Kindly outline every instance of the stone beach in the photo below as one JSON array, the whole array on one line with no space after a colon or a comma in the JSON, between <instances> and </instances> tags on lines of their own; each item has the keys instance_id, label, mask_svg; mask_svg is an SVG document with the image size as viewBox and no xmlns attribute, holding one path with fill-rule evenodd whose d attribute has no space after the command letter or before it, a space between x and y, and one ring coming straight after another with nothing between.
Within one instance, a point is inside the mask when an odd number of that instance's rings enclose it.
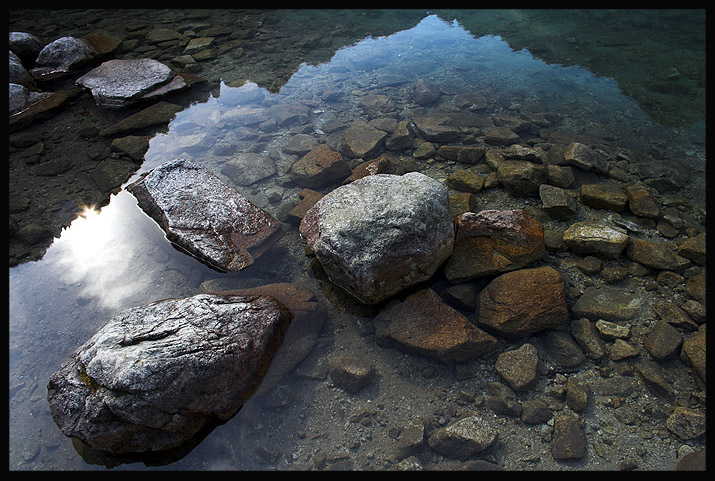
<instances>
[{"instance_id":1,"label":"stone beach","mask_svg":"<svg viewBox=\"0 0 715 481\"><path fill-rule=\"evenodd\" d=\"M269 13L244 11L239 23L228 27L200 9L158 26L130 22L112 32L91 28L33 36L15 34L15 88L11 86L10 139L10 266L41 260L50 243L87 206L102 207L126 190L183 256L200 261L191 284L160 300L127 306L99 322L96 334L75 341L34 390L54 440L34 449L111 467L138 461L173 464L179 469L278 470L597 470L704 469L706 397L706 220L703 171L695 161L681 162L679 175L667 175L672 164L686 157L675 136L654 140L623 133L633 122L642 131L655 127L630 112L612 126L570 107L476 82L465 87L460 69L429 76L402 44L405 69L383 67L366 53L319 71L305 91L285 79L282 91L259 74L266 41L275 46L288 32L276 32ZM210 340L245 335L262 340L260 357L244 361L233 351L216 353ZM336 48L318 35L293 32L301 52ZM62 60L40 52L56 38L68 43L73 54ZM11 446L12 469L26 469L36 455L21 454L18 441ZM12 372L11 404L20 406L28 384ZM236 303L237 333L217 312ZM181 455L173 452L198 434L202 441ZM165 356L153 359L154 343L171 345ZM80 396L97 403L75 412ZM168 451L165 458L122 456ZM56 429L83 442L68 444ZM209 115L200 112L203 102L216 106ZM184 351L211 352L192 360ZM54 124L67 126L63 135L51 131ZM245 65L239 75L226 65ZM226 423L206 435L204 427ZM154 385L171 384L163 395Z\"/></svg>"}]
</instances>

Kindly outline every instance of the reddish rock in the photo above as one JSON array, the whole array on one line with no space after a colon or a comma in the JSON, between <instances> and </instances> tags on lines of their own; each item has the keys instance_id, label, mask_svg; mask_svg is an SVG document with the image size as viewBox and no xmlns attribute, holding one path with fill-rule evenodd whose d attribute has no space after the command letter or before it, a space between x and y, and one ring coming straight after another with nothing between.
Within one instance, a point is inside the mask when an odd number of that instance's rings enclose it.
<instances>
[{"instance_id":1,"label":"reddish rock","mask_svg":"<svg viewBox=\"0 0 715 481\"><path fill-rule=\"evenodd\" d=\"M296 184L313 189L319 188L340 181L349 175L351 171L349 166L340 153L334 151L326 144L320 144L304 156L294 164L289 171L289 175Z\"/></svg>"},{"instance_id":2,"label":"reddish rock","mask_svg":"<svg viewBox=\"0 0 715 481\"><path fill-rule=\"evenodd\" d=\"M448 259L445 271L446 278L453 283L463 282L474 277L491 275L523 268L528 264L542 258L545 251L544 232L542 223L519 210L484 210L478 213L467 212L457 217L457 231L452 256Z\"/></svg>"},{"instance_id":3,"label":"reddish rock","mask_svg":"<svg viewBox=\"0 0 715 481\"><path fill-rule=\"evenodd\" d=\"M407 352L430 357L446 364L466 361L492 352L498 345L497 339L481 330L468 321L466 317L448 305L431 289L425 289L409 296L403 301L394 301L378 314L374 321L377 340L381 345L390 346L394 345Z\"/></svg>"},{"instance_id":4,"label":"reddish rock","mask_svg":"<svg viewBox=\"0 0 715 481\"><path fill-rule=\"evenodd\" d=\"M288 216L288 221L294 224L299 224L305 215L305 213L317 203L324 195L323 193L310 189L304 188L298 194L301 200L298 204L289 211Z\"/></svg>"},{"instance_id":5,"label":"reddish rock","mask_svg":"<svg viewBox=\"0 0 715 481\"><path fill-rule=\"evenodd\" d=\"M568 321L569 315L566 302L565 282L561 274L551 267L546 266L532 269L523 269L503 274L491 281L480 293L478 299L478 324L504 337L515 338L526 336L547 328L557 327Z\"/></svg>"},{"instance_id":6,"label":"reddish rock","mask_svg":"<svg viewBox=\"0 0 715 481\"><path fill-rule=\"evenodd\" d=\"M369 158L374 157L384 145L385 138L387 137L387 133L371 126L363 121L359 120L352 123L345 131L341 143L340 152L345 156L351 158Z\"/></svg>"}]
</instances>

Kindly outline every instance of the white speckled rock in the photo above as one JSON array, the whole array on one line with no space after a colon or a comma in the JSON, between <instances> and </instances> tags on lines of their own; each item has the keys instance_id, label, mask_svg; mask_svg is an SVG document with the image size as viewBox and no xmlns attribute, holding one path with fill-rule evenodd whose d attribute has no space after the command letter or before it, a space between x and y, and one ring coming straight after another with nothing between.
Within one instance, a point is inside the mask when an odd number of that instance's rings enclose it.
<instances>
[{"instance_id":1,"label":"white speckled rock","mask_svg":"<svg viewBox=\"0 0 715 481\"><path fill-rule=\"evenodd\" d=\"M270 296L243 296L200 294L192 297L159 301L120 312L69 357L51 377L48 386L48 399L53 418L65 435L79 439L94 449L117 454L170 449L188 441L210 422L228 420L256 390L281 343L292 316L287 308Z\"/></svg>"},{"instance_id":2,"label":"white speckled rock","mask_svg":"<svg viewBox=\"0 0 715 481\"><path fill-rule=\"evenodd\" d=\"M366 304L376 304L404 289L429 279L453 251L454 230L451 218L448 191L442 184L420 173L414 172L403 175L379 174L366 177L340 187L327 194L307 212L300 225L300 232L332 281Z\"/></svg>"},{"instance_id":3,"label":"white speckled rock","mask_svg":"<svg viewBox=\"0 0 715 481\"><path fill-rule=\"evenodd\" d=\"M564 242L569 249L580 255L592 255L601 256L609 258L618 258L621 254L628 243L630 238L622 229L615 228L603 223L595 221L585 221L572 224L564 233L563 238Z\"/></svg>"},{"instance_id":4,"label":"white speckled rock","mask_svg":"<svg viewBox=\"0 0 715 481\"><path fill-rule=\"evenodd\" d=\"M201 165L193 161L179 159L167 162L154 169L139 180L128 186L127 190L137 198L140 207L161 226L170 241L218 270L234 272L241 270L253 263L254 258L266 251L282 234L280 222L250 202Z\"/></svg>"}]
</instances>

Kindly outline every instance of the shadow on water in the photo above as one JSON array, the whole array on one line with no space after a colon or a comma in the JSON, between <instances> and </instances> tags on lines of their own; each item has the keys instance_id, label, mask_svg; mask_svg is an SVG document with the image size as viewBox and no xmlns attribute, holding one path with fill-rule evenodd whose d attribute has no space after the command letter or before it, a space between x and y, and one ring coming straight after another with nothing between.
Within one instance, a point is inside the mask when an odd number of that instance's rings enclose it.
<instances>
[{"instance_id":1,"label":"shadow on water","mask_svg":"<svg viewBox=\"0 0 715 481\"><path fill-rule=\"evenodd\" d=\"M643 45L633 38L619 42L601 39L599 25L615 23L609 15L574 13L561 31L523 28L534 20L515 11L439 13L420 17L413 27L366 37L330 52L328 59L300 64L271 88L260 82L221 79L212 95L177 114L165 132L154 135L143 162L127 183L169 159L186 156L200 161L247 198L286 224L286 235L246 271L223 275L172 247L159 227L140 211L130 193L120 189L98 213L86 212L61 233L40 261L22 264L10 270L10 455L13 469L92 469L90 465L138 469L136 463L180 469L280 469L327 448L319 443L333 434L318 434L305 416L319 388L309 383L326 378L319 354L330 351L338 333L356 328L362 338L372 334L357 318L370 319L376 310L359 305L333 286L306 254L295 225L288 225L286 213L298 200L301 189L286 175L301 151L286 152L288 144L300 134L337 147L345 128L356 119L369 119L358 103L365 94L385 94L394 102L396 108L383 117L405 121L416 115L435 114L450 116L475 138L492 116L554 113L560 122L554 132L589 138L635 154L628 160L652 179L668 178L674 185L663 188L691 193L693 205L704 209L704 161L698 154L703 139L683 138L680 132L656 124L660 117L644 107L632 78L611 74L599 52L626 49L625 57L642 55ZM44 398L46 381L66 356L120 310L164 298L187 296L200 291L240 289L281 282L307 285L327 312L326 331L311 334L307 350L290 362L312 372L274 382L279 388L251 399L230 421L207 429L189 443L169 453L136 457L110 457L61 436L52 420ZM239 152L264 153L277 164L277 173L250 183L223 173L223 167ZM695 67L675 67L664 79L654 79L647 89L660 95L677 94L692 96L704 88L704 74ZM442 100L431 106L415 105L412 95L414 82L422 77L440 86ZM284 30L268 40L269 48L293 45L290 27L303 28L304 19L287 17ZM444 180L457 166L425 161L418 165L427 174ZM304 36L298 48L325 47L321 32ZM346 20L331 30L338 44L352 31ZM259 452L242 453L254 435L277 439L261 439ZM289 104L309 107L293 118L280 109ZM689 85L685 91L668 83L685 78ZM279 426L299 422L298 435ZM588 69L577 65L580 54L588 58ZM662 96L660 113L672 113ZM639 76L641 71L620 69L620 73ZM411 157L412 146L395 156ZM635 16L632 22L643 27L645 19ZM266 435L259 432L270 425L274 431ZM534 140L539 135L528 133L523 140ZM341 431L342 425L321 428ZM535 42L550 48L528 47Z\"/></svg>"}]
</instances>

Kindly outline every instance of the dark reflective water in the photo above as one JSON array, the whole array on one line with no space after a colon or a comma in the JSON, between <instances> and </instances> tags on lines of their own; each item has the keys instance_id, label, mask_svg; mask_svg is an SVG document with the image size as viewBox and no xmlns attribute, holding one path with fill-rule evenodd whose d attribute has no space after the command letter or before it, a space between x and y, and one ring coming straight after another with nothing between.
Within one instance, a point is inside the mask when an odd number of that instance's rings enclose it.
<instances>
[{"instance_id":1,"label":"dark reflective water","mask_svg":"<svg viewBox=\"0 0 715 481\"><path fill-rule=\"evenodd\" d=\"M490 362L475 362L469 366L478 375L462 378L451 368L377 346L371 336L371 316L324 286L313 272L295 226L286 225L286 236L253 266L237 274L220 274L171 247L156 224L137 207L134 197L122 189L101 212L89 212L74 221L50 247L42 260L10 268L9 329L10 468L27 470L152 469L138 461L100 458L77 450L52 421L45 397L47 380L66 357L120 310L160 299L190 295L216 285L240 287L287 281L310 286L328 314L324 328L307 358L266 395L251 401L231 421L215 429L195 448L179 459L158 461L160 469L395 469L398 460L394 453L395 435L412 419L419 417L440 423L454 417L454 400L462 393L483 393L487 382L497 379ZM678 176L679 192L693 208L704 210L704 122L686 130L658 125L612 78L596 76L588 68L545 63L526 49L515 51L498 35L476 36L456 20L449 22L436 15L427 15L413 27L387 36L368 37L336 51L328 62L302 65L275 94L251 82L234 88L222 82L218 94L177 114L166 133L155 136L140 169L130 181L167 160L183 156L199 160L256 204L282 221L302 190L285 175L298 156L283 149L298 134L306 134L337 148L344 129L354 120L367 118L357 103L363 95L379 93L389 96L396 108L385 117L401 120L429 113L465 114L468 121L462 132L478 139L478 129L489 126L491 116L552 112L560 116L558 130L597 137L636 154L627 161L632 169L649 169L653 176ZM590 437L611 433L614 445L565 468L551 459L539 427L527 428L506 420L502 437L520 438L519 447L488 454L509 469L613 469L628 449L647 442L656 420L644 420L637 428L627 429L596 409L588 418ZM345 352L361 354L375 364L381 375L376 383L353 396L331 385L324 368L328 359ZM242 152L261 152L275 161L279 173L248 185L238 185L220 171L233 155ZM308 122L265 127L247 119L275 105L307 105L310 113ZM641 457L647 469L672 468L682 441L657 438L663 449ZM413 103L413 85L420 77L438 85L443 93L439 104L423 107ZM500 192L483 193L482 205L503 208L538 206L538 200L514 199ZM415 162L419 170L442 181L460 165L427 159ZM425 450L420 459L432 469L452 469L456 466ZM476 93L487 99L483 107L472 102ZM393 155L410 159L413 148ZM336 100L326 100L326 91L335 91Z\"/></svg>"}]
</instances>

